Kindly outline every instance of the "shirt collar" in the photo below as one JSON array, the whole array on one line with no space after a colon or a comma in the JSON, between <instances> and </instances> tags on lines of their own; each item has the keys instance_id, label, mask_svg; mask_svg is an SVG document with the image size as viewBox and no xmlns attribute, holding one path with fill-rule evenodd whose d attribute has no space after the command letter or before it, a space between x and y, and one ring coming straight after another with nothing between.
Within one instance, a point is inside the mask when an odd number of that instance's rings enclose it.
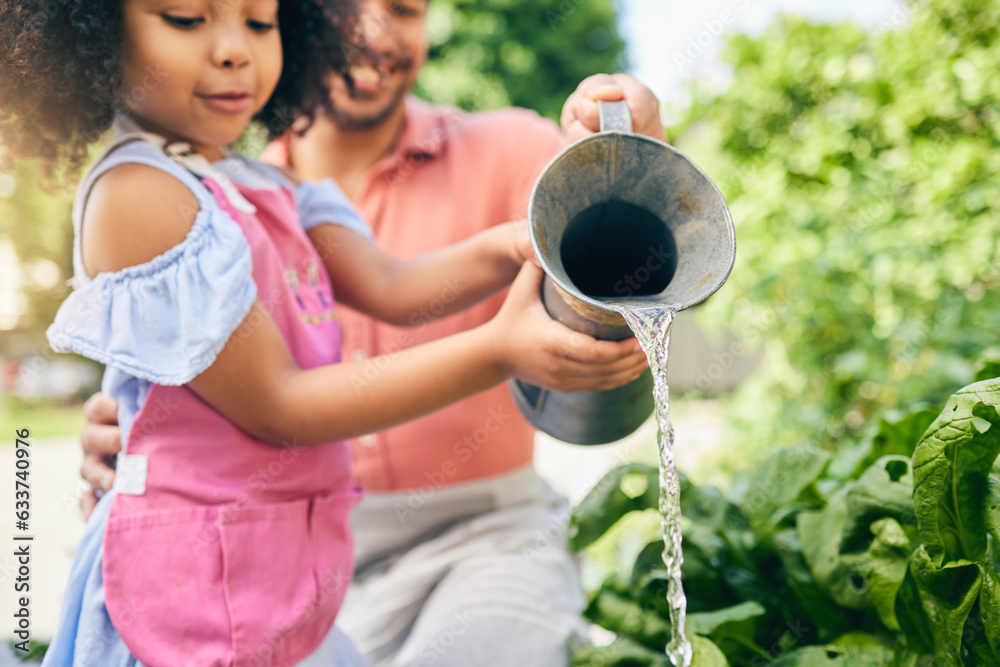
<instances>
[{"instance_id":1,"label":"shirt collar","mask_svg":"<svg viewBox=\"0 0 1000 667\"><path fill-rule=\"evenodd\" d=\"M411 96L405 100L406 115L404 128L392 156L399 159L403 159L416 155L427 157L437 156L445 150L449 136L453 129L462 122L465 112L453 107L433 105Z\"/></svg>"}]
</instances>

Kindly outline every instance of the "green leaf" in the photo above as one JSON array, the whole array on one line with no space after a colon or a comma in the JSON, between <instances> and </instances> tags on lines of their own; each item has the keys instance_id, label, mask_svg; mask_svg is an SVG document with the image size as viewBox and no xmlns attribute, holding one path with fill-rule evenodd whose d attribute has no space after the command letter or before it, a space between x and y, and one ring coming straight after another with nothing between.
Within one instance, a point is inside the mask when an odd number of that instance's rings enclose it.
<instances>
[{"instance_id":1,"label":"green leaf","mask_svg":"<svg viewBox=\"0 0 1000 667\"><path fill-rule=\"evenodd\" d=\"M729 499L715 487L701 487L694 484L682 476L681 483L681 505L682 515L687 519L696 523L713 527L718 527L723 525L729 513L737 509Z\"/></svg>"},{"instance_id":2,"label":"green leaf","mask_svg":"<svg viewBox=\"0 0 1000 667\"><path fill-rule=\"evenodd\" d=\"M689 535L685 534L684 539L682 573L689 611L698 611L715 609L735 602L734 597L719 574L719 562L705 554L701 546L697 543L688 542ZM633 567L631 579L633 586L643 590L645 600L647 594L666 613L667 606L666 599L667 573L662 560L663 542L659 540L648 544L640 553Z\"/></svg>"},{"instance_id":3,"label":"green leaf","mask_svg":"<svg viewBox=\"0 0 1000 667\"><path fill-rule=\"evenodd\" d=\"M895 519L904 526L913 526L915 522L913 507L913 481L909 459L890 455L877 459L847 491L847 518L845 522L841 551L856 552L865 549L872 539L871 524L881 518L888 517Z\"/></svg>"},{"instance_id":4,"label":"green leaf","mask_svg":"<svg viewBox=\"0 0 1000 667\"><path fill-rule=\"evenodd\" d=\"M728 607L709 612L688 613L687 617L686 632L688 637L701 636L709 638L722 653L730 659L738 663L748 655L762 654L763 650L754 643L758 623L767 612L763 606L755 602L744 602Z\"/></svg>"},{"instance_id":5,"label":"green leaf","mask_svg":"<svg viewBox=\"0 0 1000 667\"><path fill-rule=\"evenodd\" d=\"M987 545L987 526L983 511L989 474L1000 452L1000 428L994 428L1000 421L996 406L1000 401L1000 381L992 380L968 386L953 395L918 447L913 458L914 488L914 504L922 541L931 560L938 566L958 559L977 560L985 556Z\"/></svg>"},{"instance_id":6,"label":"green leaf","mask_svg":"<svg viewBox=\"0 0 1000 667\"><path fill-rule=\"evenodd\" d=\"M598 592L584 611L584 616L606 629L634 640L649 647L662 649L670 639L670 623L657 613L657 609L651 605L644 605L605 584Z\"/></svg>"},{"instance_id":7,"label":"green leaf","mask_svg":"<svg viewBox=\"0 0 1000 667\"><path fill-rule=\"evenodd\" d=\"M810 646L794 650L780 656L770 665L774 667L844 667L843 653L838 650L817 646Z\"/></svg>"},{"instance_id":8,"label":"green leaf","mask_svg":"<svg viewBox=\"0 0 1000 667\"><path fill-rule=\"evenodd\" d=\"M981 355L979 361L979 365L974 378L974 382L979 382L1000 377L1000 348L993 347L984 351Z\"/></svg>"},{"instance_id":9,"label":"green leaf","mask_svg":"<svg viewBox=\"0 0 1000 667\"><path fill-rule=\"evenodd\" d=\"M933 622L923 608L920 591L915 579L908 568L907 573L897 592L895 611L895 615L902 632L902 639L900 643L905 645L905 650L901 650L901 654L909 657L932 653L935 645L934 632L931 627Z\"/></svg>"},{"instance_id":10,"label":"green leaf","mask_svg":"<svg viewBox=\"0 0 1000 667\"><path fill-rule=\"evenodd\" d=\"M740 632L747 629L746 623L765 615L765 610L763 606L755 602L745 602L729 607L709 612L692 613L687 615L686 632L706 636L710 636L720 630L730 635L734 625L742 625ZM749 627L749 636L753 636L752 622Z\"/></svg>"},{"instance_id":11,"label":"green leaf","mask_svg":"<svg viewBox=\"0 0 1000 667\"><path fill-rule=\"evenodd\" d=\"M982 575L978 564L963 560L950 562L939 568L921 545L911 557L909 573L917 590L917 600L907 600L902 594L900 598L911 604L916 601L919 605L919 611L926 620L923 631L930 631L933 654L942 666L962 666L961 647L964 628L973 606L979 597L982 581Z\"/></svg>"},{"instance_id":12,"label":"green leaf","mask_svg":"<svg viewBox=\"0 0 1000 667\"><path fill-rule=\"evenodd\" d=\"M883 667L888 664L892 657L892 651L877 638L866 633L854 632L843 636L828 645L804 647L790 652L779 657L772 663L772 667Z\"/></svg>"},{"instance_id":13,"label":"green leaf","mask_svg":"<svg viewBox=\"0 0 1000 667\"><path fill-rule=\"evenodd\" d=\"M586 647L575 653L571 660L570 667L672 667L669 660L662 650L658 652L631 641L620 639L609 645L597 647Z\"/></svg>"},{"instance_id":14,"label":"green leaf","mask_svg":"<svg viewBox=\"0 0 1000 667\"><path fill-rule=\"evenodd\" d=\"M984 366L979 370L975 376L974 381L979 382L1000 377L1000 362L992 361L984 364Z\"/></svg>"},{"instance_id":15,"label":"green leaf","mask_svg":"<svg viewBox=\"0 0 1000 667\"><path fill-rule=\"evenodd\" d=\"M842 608L836 605L818 586L804 558L797 530L787 529L775 533L773 541L776 552L784 569L785 579L789 587L815 627L816 634L821 638L830 638L845 633L852 625L851 620Z\"/></svg>"},{"instance_id":16,"label":"green leaf","mask_svg":"<svg viewBox=\"0 0 1000 667\"><path fill-rule=\"evenodd\" d=\"M759 467L748 490L741 503L741 509L750 522L752 528L759 537L765 536L774 530L782 521L800 507L809 505L799 497L816 481L826 468L830 460L830 455L814 447L805 445L776 451Z\"/></svg>"},{"instance_id":17,"label":"green leaf","mask_svg":"<svg viewBox=\"0 0 1000 667\"><path fill-rule=\"evenodd\" d=\"M865 460L865 465L871 465L875 460L888 455L894 455L912 458L915 449L928 428L934 421L941 411L940 406L915 408L901 416L897 415L886 416L880 420L878 432L872 437L869 457Z\"/></svg>"},{"instance_id":18,"label":"green leaf","mask_svg":"<svg viewBox=\"0 0 1000 667\"><path fill-rule=\"evenodd\" d=\"M911 550L911 541L901 521L912 524L912 481L908 460L898 456L885 456L873 463L858 480L846 486L819 512L804 512L798 516L798 531L804 557L819 587L839 605L851 609L874 608L887 627L894 629L899 627L895 614L895 595L906 573Z\"/></svg>"},{"instance_id":19,"label":"green leaf","mask_svg":"<svg viewBox=\"0 0 1000 667\"><path fill-rule=\"evenodd\" d=\"M978 605L979 617L970 616L965 633L973 642L977 642L980 636L984 638L995 663L1000 665L1000 576L991 566L984 564L979 565L983 577L982 584ZM975 620L975 627L969 627Z\"/></svg>"},{"instance_id":20,"label":"green leaf","mask_svg":"<svg viewBox=\"0 0 1000 667\"><path fill-rule=\"evenodd\" d=\"M893 657L889 665L892 667L917 667L921 661L926 662L929 657L923 653L915 651L907 644L907 636L899 636L894 649Z\"/></svg>"},{"instance_id":21,"label":"green leaf","mask_svg":"<svg viewBox=\"0 0 1000 667\"><path fill-rule=\"evenodd\" d=\"M880 419L878 430L867 441L855 446L840 446L828 472L828 476L840 479L859 478L864 471L882 457L893 455L911 458L917 445L929 426L941 412L941 407L928 407L922 403L906 412L894 411Z\"/></svg>"},{"instance_id":22,"label":"green leaf","mask_svg":"<svg viewBox=\"0 0 1000 667\"><path fill-rule=\"evenodd\" d=\"M802 554L820 589L833 598L839 605L851 608L861 608L867 605L867 599L862 589L850 580L850 576L840 558L840 547L844 528L848 517L847 496L846 489L833 498L822 511L800 513L797 517L798 538L802 546Z\"/></svg>"},{"instance_id":23,"label":"green leaf","mask_svg":"<svg viewBox=\"0 0 1000 667\"><path fill-rule=\"evenodd\" d=\"M852 563L854 571L865 578L868 596L880 619L889 629L900 630L895 611L897 593L905 577L911 551L910 542L902 526L892 518L884 518L873 523L871 527L874 538L867 552Z\"/></svg>"},{"instance_id":24,"label":"green leaf","mask_svg":"<svg viewBox=\"0 0 1000 667\"><path fill-rule=\"evenodd\" d=\"M710 640L704 637L696 635L690 637L693 653L692 662L690 667L728 667L729 663L726 659L722 651Z\"/></svg>"},{"instance_id":25,"label":"green leaf","mask_svg":"<svg viewBox=\"0 0 1000 667\"><path fill-rule=\"evenodd\" d=\"M659 495L658 478L658 470L654 467L637 463L630 463L614 469L602 478L573 511L569 521L568 534L570 547L574 550L580 550L596 541L621 518L628 513L657 507ZM644 479L645 483L640 494L635 497L633 479Z\"/></svg>"},{"instance_id":26,"label":"green leaf","mask_svg":"<svg viewBox=\"0 0 1000 667\"><path fill-rule=\"evenodd\" d=\"M981 641L977 638L970 643L966 642L966 647L968 652L965 664L973 666L984 665L993 665L1000 664L987 643L985 641Z\"/></svg>"},{"instance_id":27,"label":"green leaf","mask_svg":"<svg viewBox=\"0 0 1000 667\"><path fill-rule=\"evenodd\" d=\"M987 530L993 538L995 544L1000 544L1000 480L993 476L990 476L987 481L987 487L983 505L984 521Z\"/></svg>"},{"instance_id":28,"label":"green leaf","mask_svg":"<svg viewBox=\"0 0 1000 667\"><path fill-rule=\"evenodd\" d=\"M666 570L662 558L664 546L662 539L649 543L642 549L637 557L632 569L631 578L632 585L640 588L646 586L650 580L666 576ZM698 558L699 553L695 552L691 560L697 565L701 565ZM683 567L688 565L688 549L684 549L684 560ZM694 571L691 576L697 576Z\"/></svg>"}]
</instances>

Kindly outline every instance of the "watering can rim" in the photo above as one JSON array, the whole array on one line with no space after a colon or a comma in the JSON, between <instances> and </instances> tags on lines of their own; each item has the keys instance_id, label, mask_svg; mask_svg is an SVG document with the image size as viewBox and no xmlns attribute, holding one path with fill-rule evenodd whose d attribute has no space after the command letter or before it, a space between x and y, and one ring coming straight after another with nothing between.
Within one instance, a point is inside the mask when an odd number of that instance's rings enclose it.
<instances>
[{"instance_id":1,"label":"watering can rim","mask_svg":"<svg viewBox=\"0 0 1000 667\"><path fill-rule=\"evenodd\" d=\"M618 136L652 143L668 150L685 161L701 175L717 194L723 205L722 209L727 226L727 234L731 249L728 266L715 282L711 290L695 299L677 304L667 304L677 312L702 303L725 284L735 265L736 249L735 227L725 198L715 183L697 164L681 151L664 141L629 131L613 129L604 130L573 142L562 150L546 165L533 186L528 209L530 237L536 255L548 277L562 289L581 301L596 308L621 314L636 308L651 307L661 307L665 304L654 295L621 299L610 297L593 297L582 292L574 285L551 272L548 259L540 248L532 221L532 214L539 186L544 178L565 155L576 148L589 142L606 140L610 136Z\"/></svg>"}]
</instances>

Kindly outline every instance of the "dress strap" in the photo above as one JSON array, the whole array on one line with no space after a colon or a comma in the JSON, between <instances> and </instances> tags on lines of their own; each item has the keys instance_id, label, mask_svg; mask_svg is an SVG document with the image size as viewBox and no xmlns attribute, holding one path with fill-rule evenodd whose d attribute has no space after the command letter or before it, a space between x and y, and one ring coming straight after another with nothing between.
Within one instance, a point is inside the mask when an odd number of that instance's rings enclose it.
<instances>
[{"instance_id":1,"label":"dress strap","mask_svg":"<svg viewBox=\"0 0 1000 667\"><path fill-rule=\"evenodd\" d=\"M257 209L240 194L229 176L191 149L189 144L181 142L171 142L161 135L146 131L131 118L119 114L115 119L113 126L114 138L98 157L78 190L74 203L72 216L77 239L74 244L73 255L74 275L66 284L78 289L89 281L84 268L79 241L81 236L83 214L90 191L94 183L103 173L119 164L132 162L154 166L167 172L179 180L192 191L202 209L213 207L215 201L210 190L205 187L204 181L208 179L216 183L237 211L253 215Z\"/></svg>"},{"instance_id":2,"label":"dress strap","mask_svg":"<svg viewBox=\"0 0 1000 667\"><path fill-rule=\"evenodd\" d=\"M143 130L136 122L127 117L120 116L115 119L114 129L117 136L98 161L103 160L110 152L123 145L132 141L146 141L161 150L170 158L201 179L208 178L218 183L236 210L251 215L256 214L256 207L243 197L227 174L217 169L203 156L195 151L189 143L176 141L172 142L160 135Z\"/></svg>"}]
</instances>

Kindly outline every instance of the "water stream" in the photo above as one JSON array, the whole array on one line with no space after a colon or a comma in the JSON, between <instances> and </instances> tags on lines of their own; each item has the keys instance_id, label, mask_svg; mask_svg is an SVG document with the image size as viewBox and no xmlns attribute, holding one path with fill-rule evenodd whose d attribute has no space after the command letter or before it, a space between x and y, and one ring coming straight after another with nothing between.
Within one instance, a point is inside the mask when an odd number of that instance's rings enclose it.
<instances>
[{"instance_id":1,"label":"water stream","mask_svg":"<svg viewBox=\"0 0 1000 667\"><path fill-rule=\"evenodd\" d=\"M668 574L668 589L667 596L671 625L671 638L666 648L667 654L673 664L679 667L688 667L692 659L692 648L684 633L686 613L686 600L681 579L681 566L683 562L679 480L673 457L674 432L669 415L669 389L666 376L670 330L675 314L674 309L652 306L648 308L634 307L625 313L625 318L648 358L654 382L655 409L658 426L658 442L660 469L659 480L660 486L659 509L664 547L662 558Z\"/></svg>"}]
</instances>

